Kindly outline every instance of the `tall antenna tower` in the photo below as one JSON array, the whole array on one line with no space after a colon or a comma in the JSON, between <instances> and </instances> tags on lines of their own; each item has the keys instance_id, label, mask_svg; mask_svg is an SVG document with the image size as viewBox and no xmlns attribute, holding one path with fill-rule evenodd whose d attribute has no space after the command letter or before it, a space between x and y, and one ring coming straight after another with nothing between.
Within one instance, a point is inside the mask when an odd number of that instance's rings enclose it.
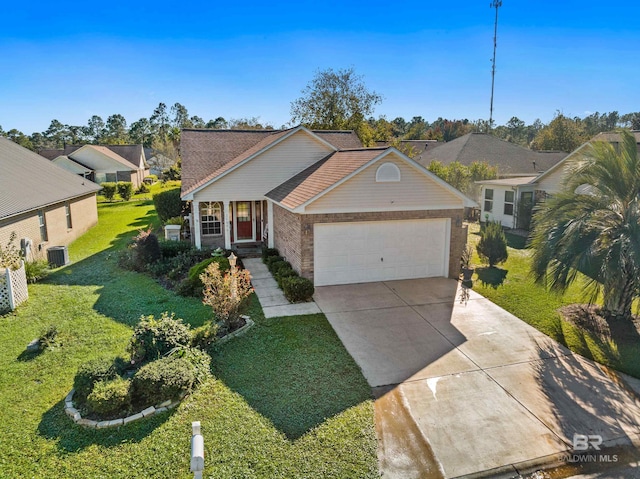
<instances>
[{"instance_id":1,"label":"tall antenna tower","mask_svg":"<svg viewBox=\"0 0 640 479\"><path fill-rule=\"evenodd\" d=\"M494 89L495 81L496 59L497 38L498 16L498 10L502 5L502 0L492 0L494 1L490 4L490 8L495 8L495 15L494 38L493 54L492 65L492 78L491 93L490 112L489 129L491 129L493 122L493 109Z\"/></svg>"}]
</instances>

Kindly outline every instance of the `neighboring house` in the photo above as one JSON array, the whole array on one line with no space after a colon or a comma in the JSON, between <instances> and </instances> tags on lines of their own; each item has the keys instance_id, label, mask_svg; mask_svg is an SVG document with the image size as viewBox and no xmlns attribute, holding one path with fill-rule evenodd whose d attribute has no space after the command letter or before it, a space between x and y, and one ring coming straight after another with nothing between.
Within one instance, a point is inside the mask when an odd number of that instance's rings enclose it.
<instances>
[{"instance_id":1,"label":"neighboring house","mask_svg":"<svg viewBox=\"0 0 640 479\"><path fill-rule=\"evenodd\" d=\"M168 157L162 153L157 151L152 148L144 148L145 155L147 164L149 165L149 173L160 177L162 174L162 172L172 166L176 161Z\"/></svg>"},{"instance_id":2,"label":"neighboring house","mask_svg":"<svg viewBox=\"0 0 640 479\"><path fill-rule=\"evenodd\" d=\"M621 141L618 133L600 133L542 173L536 176L529 176L496 180L488 180L476 182L481 185L481 221L490 220L500 221L504 227L513 228L529 229L533 204L560 191L574 161L580 159L592 141L606 141L616 145ZM633 131L635 136L640 150L640 131Z\"/></svg>"},{"instance_id":3,"label":"neighboring house","mask_svg":"<svg viewBox=\"0 0 640 479\"><path fill-rule=\"evenodd\" d=\"M458 277L460 254L466 242L466 229L462 224L464 207L476 205L461 193L394 148L364 148L352 131L311 131L302 127L286 130L183 130L181 139L182 169L182 199L191 202L193 240L197 246L221 246L228 249L264 241L271 247L276 247L298 273L320 285L339 284L436 276Z\"/></svg>"},{"instance_id":4,"label":"neighboring house","mask_svg":"<svg viewBox=\"0 0 640 479\"><path fill-rule=\"evenodd\" d=\"M45 258L47 247L67 245L97 223L97 209L96 194L100 187L91 181L63 169L37 154L5 138L0 137L0 217L0 244L6 245L12 232L17 234L17 246L24 245L28 239L31 246L31 258Z\"/></svg>"},{"instance_id":5,"label":"neighboring house","mask_svg":"<svg viewBox=\"0 0 640 479\"><path fill-rule=\"evenodd\" d=\"M149 170L146 160L144 150L141 145L109 145L105 146L95 145L71 145L62 150L40 150L40 155L51 160L59 166L73 173L86 177L97 183L125 181L132 182L136 189L142 184L144 177L148 176Z\"/></svg>"},{"instance_id":6,"label":"neighboring house","mask_svg":"<svg viewBox=\"0 0 640 479\"><path fill-rule=\"evenodd\" d=\"M497 167L499 178L526 176L536 176L550 168L566 157L567 152L547 151L534 151L506 141L489 134L481 133L469 133L454 140L441 144L433 148L428 148L423 152L419 161L423 166L428 167L430 162L436 160L446 165L456 161L467 166L476 161L485 162L492 166Z\"/></svg>"},{"instance_id":7,"label":"neighboring house","mask_svg":"<svg viewBox=\"0 0 640 479\"><path fill-rule=\"evenodd\" d=\"M535 199L535 186L531 182L537 177L529 176L527 177L518 177L490 180L478 181L477 184L481 185L480 221L499 221L506 228L515 228L528 230L530 226L531 214Z\"/></svg>"}]
</instances>

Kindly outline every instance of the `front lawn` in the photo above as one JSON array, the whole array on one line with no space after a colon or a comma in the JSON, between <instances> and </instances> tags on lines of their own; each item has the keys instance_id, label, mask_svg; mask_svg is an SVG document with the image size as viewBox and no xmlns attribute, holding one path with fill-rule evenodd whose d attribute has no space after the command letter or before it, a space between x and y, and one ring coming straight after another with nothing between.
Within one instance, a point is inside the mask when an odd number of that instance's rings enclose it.
<instances>
[{"instance_id":1,"label":"front lawn","mask_svg":"<svg viewBox=\"0 0 640 479\"><path fill-rule=\"evenodd\" d=\"M0 404L3 420L0 424L0 477L189 478L191 421L201 420L206 450L206 475L218 478L326 477L345 478L377 477L376 444L370 388L323 315L264 320L257 299L252 298L251 315L257 324L247 334L220 347L212 359L214 377L185 400L176 410L116 429L88 430L76 425L64 415L63 400L70 389L79 364L105 354L123 354L133 326L142 314L160 315L163 310L172 311L194 327L208 321L212 312L197 299L179 297L147 276L118 269L115 255L139 229L158 222L150 200L99 204L99 225L69 247L72 264L53 273L44 282L29 286L30 299L14 313L0 317ZM60 345L34 357L24 354L26 344L53 323L58 328Z\"/></svg>"},{"instance_id":2,"label":"front lawn","mask_svg":"<svg viewBox=\"0 0 640 479\"><path fill-rule=\"evenodd\" d=\"M479 226L472 224L469 229L469 244L473 245L476 271L473 280L473 289L537 329L563 344L573 351L636 377L640 377L640 364L637 360L640 354L640 343L615 343L611 341L604 341L564 320L557 310L563 306L576 303L587 303L584 293L584 282L579 281L572 285L564 295L560 295L546 291L543 286L535 283L530 272L530 250L526 249L524 239L507 233L509 259L496 268L488 268L480 263L475 247L479 239Z\"/></svg>"}]
</instances>

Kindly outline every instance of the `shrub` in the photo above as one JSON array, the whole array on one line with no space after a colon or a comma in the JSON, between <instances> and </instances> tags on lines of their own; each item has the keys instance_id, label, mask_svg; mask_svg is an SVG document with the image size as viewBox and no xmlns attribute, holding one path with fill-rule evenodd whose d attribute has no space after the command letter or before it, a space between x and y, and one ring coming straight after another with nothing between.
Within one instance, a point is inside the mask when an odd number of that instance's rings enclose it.
<instances>
[{"instance_id":1,"label":"shrub","mask_svg":"<svg viewBox=\"0 0 640 479\"><path fill-rule=\"evenodd\" d=\"M250 281L250 276L248 270L235 270L223 275L217 262L211 262L200 276L203 285L203 303L212 307L214 313L219 321L221 321L226 329L232 329L238 325L240 316L247 305L247 300L253 290Z\"/></svg>"},{"instance_id":2,"label":"shrub","mask_svg":"<svg viewBox=\"0 0 640 479\"><path fill-rule=\"evenodd\" d=\"M280 262L284 262L285 260L283 257L279 256L270 256L266 258L264 262L268 269L271 271L274 264Z\"/></svg>"},{"instance_id":3,"label":"shrub","mask_svg":"<svg viewBox=\"0 0 640 479\"><path fill-rule=\"evenodd\" d=\"M179 255L179 254L191 251L193 247L190 242L184 241L168 241L161 240L159 243L161 253L161 257L165 259L174 257Z\"/></svg>"},{"instance_id":4,"label":"shrub","mask_svg":"<svg viewBox=\"0 0 640 479\"><path fill-rule=\"evenodd\" d=\"M119 377L111 380L104 380L96 382L86 400L86 405L90 412L101 415L108 416L115 415L126 412L129 408L131 401L130 391L131 381Z\"/></svg>"},{"instance_id":5,"label":"shrub","mask_svg":"<svg viewBox=\"0 0 640 479\"><path fill-rule=\"evenodd\" d=\"M291 302L302 302L311 300L314 293L314 287L313 282L305 278L299 277L288 277L282 279L282 287L285 297Z\"/></svg>"},{"instance_id":6,"label":"shrub","mask_svg":"<svg viewBox=\"0 0 640 479\"><path fill-rule=\"evenodd\" d=\"M175 398L181 394L189 391L194 383L195 379L194 367L185 358L165 357L149 363L137 371L132 380L132 394L135 399L146 404L152 404Z\"/></svg>"},{"instance_id":7,"label":"shrub","mask_svg":"<svg viewBox=\"0 0 640 479\"><path fill-rule=\"evenodd\" d=\"M155 183L158 179L157 175L151 174L142 179L145 184L151 184Z\"/></svg>"},{"instance_id":8,"label":"shrub","mask_svg":"<svg viewBox=\"0 0 640 479\"><path fill-rule=\"evenodd\" d=\"M194 376L194 383L199 385L211 376L211 357L205 352L195 348L189 347L185 348L177 349L169 356L173 358L182 358L189 362L193 368Z\"/></svg>"},{"instance_id":9,"label":"shrub","mask_svg":"<svg viewBox=\"0 0 640 479\"><path fill-rule=\"evenodd\" d=\"M283 283L286 278L297 277L298 277L298 273L292 269L291 268L287 269L285 269L281 268L278 272L277 276L275 278L278 285L282 290L283 288Z\"/></svg>"},{"instance_id":10,"label":"shrub","mask_svg":"<svg viewBox=\"0 0 640 479\"><path fill-rule=\"evenodd\" d=\"M273 248L269 248L265 246L262 247L262 252L261 254L263 262L269 257L274 256L279 256L279 253L277 249Z\"/></svg>"},{"instance_id":11,"label":"shrub","mask_svg":"<svg viewBox=\"0 0 640 479\"><path fill-rule=\"evenodd\" d=\"M140 321L134 330L128 349L131 355L131 359L137 363L154 360L166 354L173 349L177 347L189 345L191 338L189 326L184 324L181 319L176 319L173 313L169 316L167 312L163 312L159 319L155 319L153 315L145 316L141 316Z\"/></svg>"},{"instance_id":12,"label":"shrub","mask_svg":"<svg viewBox=\"0 0 640 479\"><path fill-rule=\"evenodd\" d=\"M117 182L117 191L121 198L126 201L129 201L133 195L134 190L132 182Z\"/></svg>"},{"instance_id":13,"label":"shrub","mask_svg":"<svg viewBox=\"0 0 640 479\"><path fill-rule=\"evenodd\" d=\"M104 182L100 185L102 188L102 194L108 201L112 201L115 195L117 190L117 186L116 183L112 182Z\"/></svg>"},{"instance_id":14,"label":"shrub","mask_svg":"<svg viewBox=\"0 0 640 479\"><path fill-rule=\"evenodd\" d=\"M160 259L161 252L157 236L152 231L151 225L147 230L140 230L139 234L134 239L132 247L133 253L132 257L133 263L133 268L137 271L145 271L149 265Z\"/></svg>"},{"instance_id":15,"label":"shrub","mask_svg":"<svg viewBox=\"0 0 640 479\"><path fill-rule=\"evenodd\" d=\"M138 189L137 189L136 193L140 194L147 193L150 191L146 183L141 183Z\"/></svg>"},{"instance_id":16,"label":"shrub","mask_svg":"<svg viewBox=\"0 0 640 479\"><path fill-rule=\"evenodd\" d=\"M292 270L291 264L289 262L283 261L276 261L278 262L273 262L270 269L272 274L277 278L282 270L283 273L284 272L291 270Z\"/></svg>"},{"instance_id":17,"label":"shrub","mask_svg":"<svg viewBox=\"0 0 640 479\"><path fill-rule=\"evenodd\" d=\"M180 198L180 188L175 188L170 190L164 191L153 195L153 200L156 211L160 220L164 223L170 218L180 216L182 212L182 202Z\"/></svg>"},{"instance_id":18,"label":"shrub","mask_svg":"<svg viewBox=\"0 0 640 479\"><path fill-rule=\"evenodd\" d=\"M230 270L229 260L224 256L213 256L215 257L208 258L198 263L189 269L188 276L181 284L179 288L179 294L186 296L194 296L198 297L202 296L202 292L204 286L200 278L201 275L211 263L217 263L222 274L224 274Z\"/></svg>"},{"instance_id":19,"label":"shrub","mask_svg":"<svg viewBox=\"0 0 640 479\"><path fill-rule=\"evenodd\" d=\"M17 236L16 232L14 231L10 233L9 239L5 246L0 245L0 269L8 268L14 270L19 270L22 257L21 251L14 243Z\"/></svg>"},{"instance_id":20,"label":"shrub","mask_svg":"<svg viewBox=\"0 0 640 479\"><path fill-rule=\"evenodd\" d=\"M41 279L45 278L50 272L48 260L42 259L41 260L37 260L25 262L25 272L28 283L35 283Z\"/></svg>"},{"instance_id":21,"label":"shrub","mask_svg":"<svg viewBox=\"0 0 640 479\"><path fill-rule=\"evenodd\" d=\"M192 335L191 346L202 350L206 350L217 340L218 326L216 323L210 323L210 324L201 326L193 330L192 331Z\"/></svg>"},{"instance_id":22,"label":"shrub","mask_svg":"<svg viewBox=\"0 0 640 479\"><path fill-rule=\"evenodd\" d=\"M165 225L178 225L182 226L184 223L184 219L180 216L176 216L174 217L169 218L165 221Z\"/></svg>"},{"instance_id":23,"label":"shrub","mask_svg":"<svg viewBox=\"0 0 640 479\"><path fill-rule=\"evenodd\" d=\"M104 357L88 361L80 366L74 378L75 397L81 401L85 400L91 392L96 382L114 379L118 376L118 370L114 358L108 358Z\"/></svg>"},{"instance_id":24,"label":"shrub","mask_svg":"<svg viewBox=\"0 0 640 479\"><path fill-rule=\"evenodd\" d=\"M507 244L505 235L500 222L489 221L481 228L480 235L480 239L477 245L477 251L482 260L489 263L490 268L503 262L508 258Z\"/></svg>"},{"instance_id":25,"label":"shrub","mask_svg":"<svg viewBox=\"0 0 640 479\"><path fill-rule=\"evenodd\" d=\"M42 333L38 339L39 347L41 351L42 351L56 345L56 339L58 335L58 330L55 325L51 325Z\"/></svg>"}]
</instances>

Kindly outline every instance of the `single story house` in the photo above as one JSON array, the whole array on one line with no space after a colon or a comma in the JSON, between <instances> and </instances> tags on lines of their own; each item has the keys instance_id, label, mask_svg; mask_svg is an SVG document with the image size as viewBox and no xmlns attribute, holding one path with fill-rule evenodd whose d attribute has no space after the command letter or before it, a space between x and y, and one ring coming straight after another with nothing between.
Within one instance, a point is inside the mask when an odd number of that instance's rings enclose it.
<instances>
[{"instance_id":1,"label":"single story house","mask_svg":"<svg viewBox=\"0 0 640 479\"><path fill-rule=\"evenodd\" d=\"M183 130L181 140L182 166L182 200L191 202L191 235L196 246L221 246L228 249L244 245L265 243L278 249L299 274L314 281L317 286L436 276L458 277L460 253L466 243L466 229L462 224L464 208L477 205L464 195L394 148L363 148L353 131L312 131L300 126L285 130Z\"/></svg>"},{"instance_id":2,"label":"single story house","mask_svg":"<svg viewBox=\"0 0 640 479\"><path fill-rule=\"evenodd\" d=\"M141 185L145 177L149 175L149 170L142 145L108 145L104 146L96 145L70 145L61 150L40 150L40 155L51 160L55 163L73 173L78 174L99 184L106 182L116 182L121 181L132 182L136 189Z\"/></svg>"},{"instance_id":3,"label":"single story house","mask_svg":"<svg viewBox=\"0 0 640 479\"><path fill-rule=\"evenodd\" d=\"M5 138L0 137L0 227L0 244L6 245L12 233L16 233L17 246L22 246L30 253L28 258L46 258L46 248L53 246L64 246L76 239L97 223L97 208L96 195L100 187L87 179L71 173L33 152Z\"/></svg>"},{"instance_id":4,"label":"single story house","mask_svg":"<svg viewBox=\"0 0 640 479\"><path fill-rule=\"evenodd\" d=\"M512 228L529 229L533 204L560 191L574 161L579 160L592 141L606 141L616 145L620 142L620 135L614 132L600 133L539 175L480 181L476 182L481 186L481 221L488 219L494 221L500 221L505 228ZM633 131L637 141L639 152L640 150L640 131Z\"/></svg>"}]
</instances>

